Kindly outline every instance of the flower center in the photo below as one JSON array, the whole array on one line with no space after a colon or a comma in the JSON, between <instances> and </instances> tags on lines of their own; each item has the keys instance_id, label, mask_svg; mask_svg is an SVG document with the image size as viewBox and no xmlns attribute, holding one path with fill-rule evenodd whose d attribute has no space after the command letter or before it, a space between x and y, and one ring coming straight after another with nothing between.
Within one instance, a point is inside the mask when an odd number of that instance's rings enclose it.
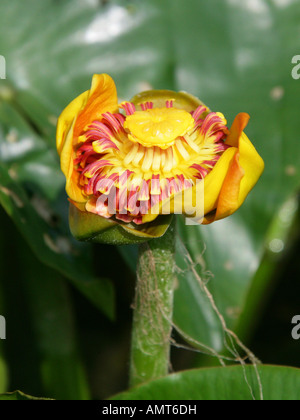
<instances>
[{"instance_id":1,"label":"flower center","mask_svg":"<svg viewBox=\"0 0 300 420\"><path fill-rule=\"evenodd\" d=\"M136 111L134 114L127 116L124 127L128 133L128 138L133 142L142 144L145 147L150 147L157 146L161 149L166 149L173 145L174 145L176 139L185 135L191 130L194 129L195 121L191 114L183 110L172 108L156 108L143 111Z\"/></svg>"},{"instance_id":2,"label":"flower center","mask_svg":"<svg viewBox=\"0 0 300 420\"><path fill-rule=\"evenodd\" d=\"M168 100L164 108L155 108L153 102L147 102L140 105L139 111L133 103L125 102L119 106L126 113L103 113L100 121L95 121L88 125L80 137L75 161L76 169L80 174L79 183L88 199L86 206L87 211L109 218L113 216L118 220L140 224L153 220L156 216L151 213L151 209L180 192L196 184L197 180L205 178L214 167L224 151L229 147L224 143L228 133L225 117L221 113L207 112L206 106L200 106L191 113L173 106L173 100ZM111 197L113 198L113 208L108 204Z\"/></svg>"}]
</instances>

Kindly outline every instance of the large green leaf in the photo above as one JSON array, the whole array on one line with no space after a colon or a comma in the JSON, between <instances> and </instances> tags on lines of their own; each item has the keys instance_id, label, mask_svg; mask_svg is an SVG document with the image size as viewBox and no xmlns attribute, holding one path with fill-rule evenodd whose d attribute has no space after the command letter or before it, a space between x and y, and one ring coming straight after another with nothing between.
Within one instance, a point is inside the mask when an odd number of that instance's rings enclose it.
<instances>
[{"instance_id":1,"label":"large green leaf","mask_svg":"<svg viewBox=\"0 0 300 420\"><path fill-rule=\"evenodd\" d=\"M4 359L3 360L2 355L0 355L0 393L5 392L7 389L7 377L8 373L6 363ZM0 350L2 350L1 348ZM2 354L2 351L1 352Z\"/></svg>"},{"instance_id":2,"label":"large green leaf","mask_svg":"<svg viewBox=\"0 0 300 420\"><path fill-rule=\"evenodd\" d=\"M37 345L39 357L38 363L43 385L44 395L61 400L89 400L89 390L83 365L80 357L76 339L74 318L71 301L70 294L63 278L49 268L40 263L24 245L23 241L18 241L16 248L16 253L22 267L23 278L21 280L21 284L24 290L34 331L34 337Z\"/></svg>"},{"instance_id":3,"label":"large green leaf","mask_svg":"<svg viewBox=\"0 0 300 420\"><path fill-rule=\"evenodd\" d=\"M43 196L45 201L55 203L64 185L64 177L60 170L58 160L57 153L48 146L45 141L34 129L19 111L15 104L0 99L0 162L6 164L12 177L23 183L34 192L37 197L39 194ZM52 205L48 204L49 208Z\"/></svg>"},{"instance_id":4,"label":"large green leaf","mask_svg":"<svg viewBox=\"0 0 300 420\"><path fill-rule=\"evenodd\" d=\"M77 244L72 242L70 237L66 236L52 226L43 219L29 200L26 194L20 185L12 179L4 165L0 164L0 202L8 214L14 221L16 225L23 235L28 241L34 253L43 263L52 267L71 280L74 285L98 307L102 309L109 316L113 317L113 292L111 284L108 280L95 278L91 271L89 261L84 254L80 254L80 248Z\"/></svg>"},{"instance_id":5,"label":"large green leaf","mask_svg":"<svg viewBox=\"0 0 300 420\"><path fill-rule=\"evenodd\" d=\"M268 366L259 366L257 370L253 367L249 366L245 367L240 366L238 367L214 368L187 371L175 374L150 382L126 392L119 394L112 398L114 400L251 400L255 399L274 400L299 400L300 378L300 370L291 368Z\"/></svg>"},{"instance_id":6,"label":"large green leaf","mask_svg":"<svg viewBox=\"0 0 300 420\"><path fill-rule=\"evenodd\" d=\"M206 269L213 273L209 286L221 311L231 327L235 325L244 307L251 281L263 254L265 236L274 215L284 201L299 185L299 154L295 153L299 129L298 106L300 83L291 77L291 59L297 52L300 10L296 1L263 0L250 1L226 0L189 0L188 5L182 0L111 1L104 5L96 1L81 0L58 2L53 0L20 2L12 0L2 2L0 21L0 52L6 57L8 65L8 84L1 83L3 97L12 96L15 109L27 117L36 130L40 132L54 145L55 119L67 103L77 95L88 88L92 73L108 72L116 79L121 98L127 98L150 85L155 88L183 89L198 96L214 110L225 112L230 124L237 113L243 110L251 114L251 121L247 132L266 162L266 172L239 212L229 219L206 227L181 226L181 235L195 262L205 259ZM189 273L185 284L183 278L177 295L175 313L180 319L180 327L189 335L210 345L220 343L221 333L218 321L211 317L211 308L203 302L197 281ZM18 168L20 178L27 180L37 166L25 164ZM59 177L47 178L49 193L56 190L61 181ZM44 164L41 156L36 156L35 164ZM215 331L215 340L210 335L210 331Z\"/></svg>"},{"instance_id":7,"label":"large green leaf","mask_svg":"<svg viewBox=\"0 0 300 420\"><path fill-rule=\"evenodd\" d=\"M72 281L76 287L111 317L113 316L113 291L112 286L107 279L99 280L94 277L91 268L91 247L83 246L72 239L68 229L67 217L68 203L65 196L60 194L64 183L64 178L60 170L57 155L33 129L13 105L6 102L0 102L0 202L27 240L38 258L43 262L59 271Z\"/></svg>"},{"instance_id":8,"label":"large green leaf","mask_svg":"<svg viewBox=\"0 0 300 420\"><path fill-rule=\"evenodd\" d=\"M131 97L150 83L159 82L165 88L173 86L168 74L172 68L172 56L165 54L169 46L163 17L156 1L111 1L104 6L99 1L79 0L67 0L63 2L52 0L29 0L25 4L15 0L1 3L0 31L3 35L0 41L0 50L9 64L8 79L10 89L15 93L17 103L47 137L54 139L54 128L52 123L69 101L89 87L92 73L106 72L117 78L121 96Z\"/></svg>"},{"instance_id":9,"label":"large green leaf","mask_svg":"<svg viewBox=\"0 0 300 420\"><path fill-rule=\"evenodd\" d=\"M246 111L252 116L247 132L266 162L266 171L240 211L229 219L206 227L181 226L181 235L195 262L205 259L206 269L211 271L213 275L210 281L210 286L218 306L232 328L244 307L251 280L259 264L265 247L264 239L272 220L281 205L300 184L299 171L299 155L293 151L297 148L297 133L299 129L299 120L296 115L300 86L291 76L291 60L297 48L294 34L299 28L298 20L299 10L296 2L283 3L260 0L255 2L221 1L201 2L192 0L183 12L180 0L174 0L172 10L173 23L176 28L176 52L178 81L181 88L198 94L204 102L209 104L212 109L223 111L231 122L235 114L241 111Z\"/></svg>"}]
</instances>

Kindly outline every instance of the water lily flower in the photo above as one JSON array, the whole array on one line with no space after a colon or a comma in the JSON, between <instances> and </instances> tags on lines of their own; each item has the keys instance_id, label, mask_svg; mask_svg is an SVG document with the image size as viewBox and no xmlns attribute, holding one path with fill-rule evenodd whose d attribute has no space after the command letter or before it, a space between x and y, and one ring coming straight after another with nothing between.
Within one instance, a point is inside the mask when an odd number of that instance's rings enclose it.
<instances>
[{"instance_id":1,"label":"water lily flower","mask_svg":"<svg viewBox=\"0 0 300 420\"><path fill-rule=\"evenodd\" d=\"M183 213L191 218L192 201L197 195L201 196L201 216L197 219L200 223L208 224L231 215L239 208L262 174L264 167L263 161L244 132L249 120L248 114L243 113L238 115L229 130L224 115L218 112L213 112L198 99L186 93L163 90L156 90L140 93L130 101L119 104L115 83L109 75L103 74L93 76L91 88L72 101L59 117L57 132L57 147L61 162L61 168L66 177L66 189L70 202L70 224L73 235L79 239L113 243L128 243L142 241L163 235L171 222L168 213ZM182 193L189 199L182 200Z\"/></svg>"}]
</instances>

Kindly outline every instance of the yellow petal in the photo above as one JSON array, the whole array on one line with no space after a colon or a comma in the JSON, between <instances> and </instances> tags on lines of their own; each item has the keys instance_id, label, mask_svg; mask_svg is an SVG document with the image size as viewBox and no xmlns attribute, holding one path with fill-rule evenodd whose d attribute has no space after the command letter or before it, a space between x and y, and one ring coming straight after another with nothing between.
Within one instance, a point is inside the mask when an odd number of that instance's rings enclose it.
<instances>
[{"instance_id":1,"label":"yellow petal","mask_svg":"<svg viewBox=\"0 0 300 420\"><path fill-rule=\"evenodd\" d=\"M231 127L230 132L227 138L225 143L228 145L235 147L239 147L239 140L243 132L247 126L250 119L250 118L249 114L245 113L239 113L235 118L235 119Z\"/></svg>"},{"instance_id":2,"label":"yellow petal","mask_svg":"<svg viewBox=\"0 0 300 420\"><path fill-rule=\"evenodd\" d=\"M79 173L75 171L73 162L75 157L74 148L78 142L78 138L85 126L97 119L100 119L104 112L117 112L117 94L114 82L110 76L103 74L101 75L94 75L92 81L91 89L85 92L79 96L68 105L59 117L57 128L57 149L61 159L61 168L66 177L66 190L68 195L71 200L80 203L86 202L86 198L79 187Z\"/></svg>"},{"instance_id":3,"label":"yellow petal","mask_svg":"<svg viewBox=\"0 0 300 420\"><path fill-rule=\"evenodd\" d=\"M215 208L211 208L209 212L207 213L203 223L208 224L220 219L224 218L232 214L240 208L249 193L254 187L261 175L264 169L264 162L246 135L243 131L249 122L250 116L245 113L240 113L236 117L230 130L230 133L225 143L234 147L227 150L238 150L231 161L222 185ZM215 167L205 181L210 177L216 179ZM211 203L206 203L206 210L208 211ZM218 163L223 165L222 157ZM207 200L207 196L205 193L205 200Z\"/></svg>"},{"instance_id":4,"label":"yellow petal","mask_svg":"<svg viewBox=\"0 0 300 420\"><path fill-rule=\"evenodd\" d=\"M234 156L237 152L236 148L233 147L226 150L217 163L214 168L203 181L199 181L192 187L178 193L154 206L151 210L152 214L168 214L169 212L177 214L185 214L186 216L195 218L200 220L205 215L216 209L220 192Z\"/></svg>"},{"instance_id":5,"label":"yellow petal","mask_svg":"<svg viewBox=\"0 0 300 420\"><path fill-rule=\"evenodd\" d=\"M213 221L222 219L229 216L239 209L245 200L247 196L256 184L264 169L264 162L244 132L239 139L239 151L234 157L229 168L220 192L215 214L207 217L204 223L212 223Z\"/></svg>"},{"instance_id":6,"label":"yellow petal","mask_svg":"<svg viewBox=\"0 0 300 420\"><path fill-rule=\"evenodd\" d=\"M233 147L226 150L221 157L211 172L205 177L204 182L204 214L206 215L216 209L218 202L219 196L221 192L224 182L233 160L237 152L237 148Z\"/></svg>"},{"instance_id":7,"label":"yellow petal","mask_svg":"<svg viewBox=\"0 0 300 420\"><path fill-rule=\"evenodd\" d=\"M61 169L64 174L66 178L66 191L68 196L71 200L79 203L83 203L86 201L86 197L83 195L82 190L79 186L79 178L80 174L74 168L74 160L73 137L73 131L75 122L75 118L73 123L68 132L65 140L62 146L60 157L61 165Z\"/></svg>"},{"instance_id":8,"label":"yellow petal","mask_svg":"<svg viewBox=\"0 0 300 420\"><path fill-rule=\"evenodd\" d=\"M86 91L79 96L70 103L64 110L60 116L58 120L56 136L56 143L58 152L60 156L60 154L69 131L73 123L79 112L83 109L87 102L89 95L89 91Z\"/></svg>"},{"instance_id":9,"label":"yellow petal","mask_svg":"<svg viewBox=\"0 0 300 420\"><path fill-rule=\"evenodd\" d=\"M237 152L234 157L228 171L226 176L219 196L215 220L218 220L226 217L232 214L237 209L239 198L240 189L241 181L245 174L245 170L241 166L239 160L239 153Z\"/></svg>"},{"instance_id":10,"label":"yellow petal","mask_svg":"<svg viewBox=\"0 0 300 420\"><path fill-rule=\"evenodd\" d=\"M118 107L117 92L115 84L113 80L109 75L105 74L95 75L93 76L91 88L89 92L89 97L87 102L84 108L79 112L75 126L74 131L74 139L77 139L88 124L92 123L93 121L101 119L101 115L105 112L118 112Z\"/></svg>"},{"instance_id":11,"label":"yellow petal","mask_svg":"<svg viewBox=\"0 0 300 420\"><path fill-rule=\"evenodd\" d=\"M244 177L241 181L239 197L238 202L238 209L242 204L246 197L256 184L263 172L265 167L264 161L260 156L244 132L240 138L239 153L239 162L245 173Z\"/></svg>"}]
</instances>

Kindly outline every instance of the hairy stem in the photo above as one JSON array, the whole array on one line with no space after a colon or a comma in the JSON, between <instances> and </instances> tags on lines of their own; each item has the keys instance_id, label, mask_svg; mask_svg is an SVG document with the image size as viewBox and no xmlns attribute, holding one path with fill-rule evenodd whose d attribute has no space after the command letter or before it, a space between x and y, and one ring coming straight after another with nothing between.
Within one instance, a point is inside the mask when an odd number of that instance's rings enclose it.
<instances>
[{"instance_id":1,"label":"hairy stem","mask_svg":"<svg viewBox=\"0 0 300 420\"><path fill-rule=\"evenodd\" d=\"M173 302L173 297L175 273L175 263L174 259L175 249L175 217L166 234L162 238L156 239L140 246L138 267L137 272L137 280L133 322L130 373L130 385L132 386L167 375L169 370L170 360L170 339L172 328Z\"/></svg>"}]
</instances>

